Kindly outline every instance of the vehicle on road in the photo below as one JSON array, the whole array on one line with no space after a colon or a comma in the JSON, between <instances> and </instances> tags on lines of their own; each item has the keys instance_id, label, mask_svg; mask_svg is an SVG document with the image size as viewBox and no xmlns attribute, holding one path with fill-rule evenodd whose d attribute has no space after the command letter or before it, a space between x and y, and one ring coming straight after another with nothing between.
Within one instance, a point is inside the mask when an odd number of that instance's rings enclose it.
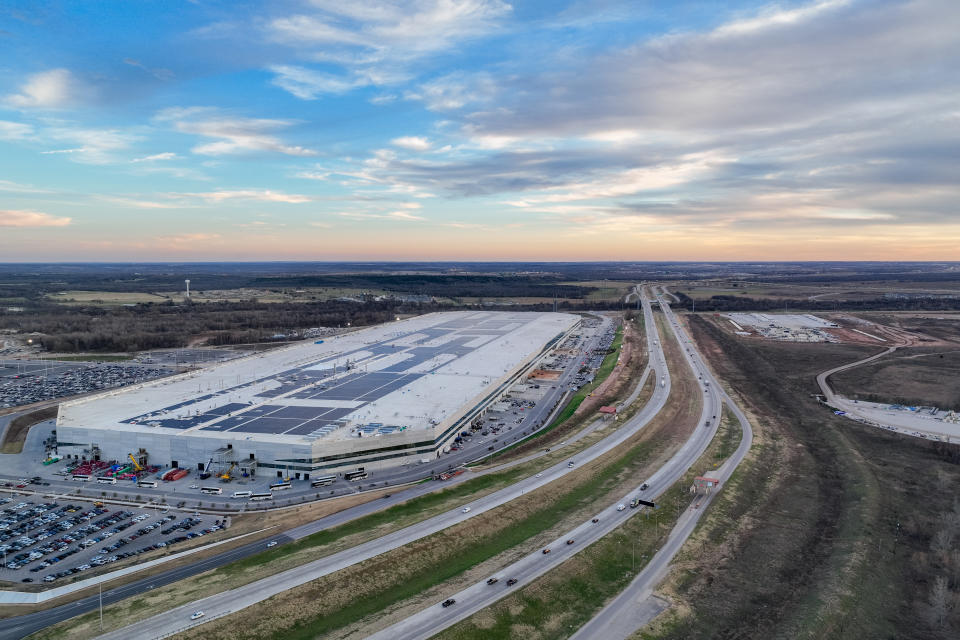
<instances>
[{"instance_id":1,"label":"vehicle on road","mask_svg":"<svg viewBox=\"0 0 960 640\"><path fill-rule=\"evenodd\" d=\"M592 523L597 523L599 522L599 518L593 518L592 521Z\"/></svg>"},{"instance_id":2,"label":"vehicle on road","mask_svg":"<svg viewBox=\"0 0 960 640\"><path fill-rule=\"evenodd\" d=\"M442 607L446 608L452 605L456 602L454 598L449 598L442 603Z\"/></svg>"},{"instance_id":3,"label":"vehicle on road","mask_svg":"<svg viewBox=\"0 0 960 640\"><path fill-rule=\"evenodd\" d=\"M506 581L507 586L511 586L515 585L518 581L517 579L511 578Z\"/></svg>"},{"instance_id":4,"label":"vehicle on road","mask_svg":"<svg viewBox=\"0 0 960 640\"><path fill-rule=\"evenodd\" d=\"M575 465L576 464L572 461L571 460L568 464L568 468L573 468Z\"/></svg>"},{"instance_id":5,"label":"vehicle on road","mask_svg":"<svg viewBox=\"0 0 960 640\"><path fill-rule=\"evenodd\" d=\"M543 474L541 473L537 473L535 477L538 478L542 477Z\"/></svg>"},{"instance_id":6,"label":"vehicle on road","mask_svg":"<svg viewBox=\"0 0 960 640\"><path fill-rule=\"evenodd\" d=\"M498 582L499 579L496 577L492 577L487 580L487 585L492 585Z\"/></svg>"},{"instance_id":7,"label":"vehicle on road","mask_svg":"<svg viewBox=\"0 0 960 640\"><path fill-rule=\"evenodd\" d=\"M640 488L641 491L644 491L648 488L648 484L647 483L643 483Z\"/></svg>"},{"instance_id":8,"label":"vehicle on road","mask_svg":"<svg viewBox=\"0 0 960 640\"><path fill-rule=\"evenodd\" d=\"M623 511L627 508L626 507L623 503L617 505L617 511Z\"/></svg>"},{"instance_id":9,"label":"vehicle on road","mask_svg":"<svg viewBox=\"0 0 960 640\"><path fill-rule=\"evenodd\" d=\"M204 616L205 615L203 611L198 611L193 613L190 617L191 620L196 620Z\"/></svg>"},{"instance_id":10,"label":"vehicle on road","mask_svg":"<svg viewBox=\"0 0 960 640\"><path fill-rule=\"evenodd\" d=\"M574 544L575 540L573 539L568 539L566 542L567 545L571 545Z\"/></svg>"},{"instance_id":11,"label":"vehicle on road","mask_svg":"<svg viewBox=\"0 0 960 640\"><path fill-rule=\"evenodd\" d=\"M541 553L545 555L550 553L552 551L548 548L544 548Z\"/></svg>"},{"instance_id":12,"label":"vehicle on road","mask_svg":"<svg viewBox=\"0 0 960 640\"><path fill-rule=\"evenodd\" d=\"M462 513L467 513L471 511L471 508L469 507L465 507L462 509Z\"/></svg>"},{"instance_id":13,"label":"vehicle on road","mask_svg":"<svg viewBox=\"0 0 960 640\"><path fill-rule=\"evenodd\" d=\"M276 541L271 541L267 543L266 547L269 548L270 548L277 545L279 543Z\"/></svg>"}]
</instances>

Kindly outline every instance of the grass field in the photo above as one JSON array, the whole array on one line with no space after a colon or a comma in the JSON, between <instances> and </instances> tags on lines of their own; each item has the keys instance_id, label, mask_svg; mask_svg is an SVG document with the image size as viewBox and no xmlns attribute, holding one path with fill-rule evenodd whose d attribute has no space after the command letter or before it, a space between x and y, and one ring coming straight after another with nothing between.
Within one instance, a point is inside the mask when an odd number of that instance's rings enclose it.
<instances>
[{"instance_id":1,"label":"grass field","mask_svg":"<svg viewBox=\"0 0 960 640\"><path fill-rule=\"evenodd\" d=\"M123 292L89 291L75 290L77 291L66 291L48 295L48 299L54 302L72 304L100 304L108 306L153 302L158 303L176 298L177 302L182 300L182 294L160 294L144 292Z\"/></svg>"},{"instance_id":2,"label":"grass field","mask_svg":"<svg viewBox=\"0 0 960 640\"><path fill-rule=\"evenodd\" d=\"M765 343L737 340L701 317L691 321L694 334L712 364L753 414L756 446L698 527L697 536L685 545L682 561L664 590L678 605L638 638L684 639L713 638L912 639L957 637L959 619L955 608L937 617L938 603L957 600L960 555L947 550L945 529L953 520L954 492L941 490L960 481L960 448L913 439L838 418L813 400L816 372L870 353L866 348L847 345ZM937 595L939 580L944 580L945 591Z\"/></svg>"},{"instance_id":3,"label":"grass field","mask_svg":"<svg viewBox=\"0 0 960 640\"><path fill-rule=\"evenodd\" d=\"M960 388L954 382L960 378L960 344L957 349L901 349L876 361L836 374L829 379L837 392L851 398L877 402L932 406L960 411Z\"/></svg>"}]
</instances>

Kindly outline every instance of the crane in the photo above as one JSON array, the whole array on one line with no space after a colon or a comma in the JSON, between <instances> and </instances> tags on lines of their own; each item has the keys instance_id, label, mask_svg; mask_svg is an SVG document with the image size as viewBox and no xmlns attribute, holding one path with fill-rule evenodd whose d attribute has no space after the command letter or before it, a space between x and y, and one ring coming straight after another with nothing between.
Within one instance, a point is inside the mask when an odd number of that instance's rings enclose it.
<instances>
[{"instance_id":1,"label":"crane","mask_svg":"<svg viewBox=\"0 0 960 640\"><path fill-rule=\"evenodd\" d=\"M237 466L237 462L232 462L228 470L220 476L221 482L230 482L232 479L232 473L233 469Z\"/></svg>"},{"instance_id":2,"label":"crane","mask_svg":"<svg viewBox=\"0 0 960 640\"><path fill-rule=\"evenodd\" d=\"M131 454L128 454L128 455L132 462L136 471L139 472L143 471L143 468L134 457L131 452Z\"/></svg>"}]
</instances>

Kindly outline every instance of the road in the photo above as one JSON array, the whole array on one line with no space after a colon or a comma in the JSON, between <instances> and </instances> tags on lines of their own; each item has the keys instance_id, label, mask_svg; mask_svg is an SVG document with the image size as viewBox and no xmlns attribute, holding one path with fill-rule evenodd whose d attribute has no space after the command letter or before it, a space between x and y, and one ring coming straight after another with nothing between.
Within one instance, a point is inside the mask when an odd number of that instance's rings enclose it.
<instances>
[{"instance_id":1,"label":"road","mask_svg":"<svg viewBox=\"0 0 960 640\"><path fill-rule=\"evenodd\" d=\"M203 610L207 620L200 620L198 624L252 605L302 584L374 557L446 529L506 503L528 492L544 486L574 470L567 464L573 460L574 467L618 448L651 420L665 404L670 388L661 348L655 337L655 325L652 321L647 322L652 371L664 373L664 386L656 386L650 400L631 419L605 438L582 451L510 486L468 503L469 511L465 513L460 507L373 540L317 560L307 564L213 596L171 610L101 636L105 639L139 637L158 638L181 631L190 626L189 615L196 610Z\"/></svg>"},{"instance_id":2,"label":"road","mask_svg":"<svg viewBox=\"0 0 960 640\"><path fill-rule=\"evenodd\" d=\"M617 504L626 504L634 496L653 501L678 481L703 453L716 433L721 405L720 388L705 376L697 381L705 397L698 426L680 449L648 479L639 481L630 491L598 512L597 523L590 521L581 524L546 545L551 551L547 555L538 550L497 572L498 583L490 585L484 580L450 596L457 602L446 609L437 603L369 637L370 640L417 640L430 637L492 604L561 564L583 549L610 533L643 509L618 511ZM673 316L668 314L687 364L699 379L705 369ZM661 346L656 342L655 323L649 301L642 295L648 342L662 358ZM663 366L664 388L669 390L670 374ZM517 579L516 585L506 586L507 579ZM607 639L606 634L583 637ZM641 491L640 486L646 482L648 489ZM574 544L565 544L572 539ZM711 427L700 426L709 423Z\"/></svg>"},{"instance_id":3,"label":"road","mask_svg":"<svg viewBox=\"0 0 960 640\"><path fill-rule=\"evenodd\" d=\"M624 640L646 625L666 607L665 603L653 595L653 591L667 575L670 563L694 530L699 520L716 494L712 492L697 501L684 512L672 531L667 541L630 585L573 635L571 640L589 640L600 638L607 640ZM720 385L718 381L703 363L668 305L661 304L676 332L689 342L698 369L704 380L709 381L713 392L717 392L739 422L742 430L741 442L734 453L711 475L720 480L722 487L747 454L752 444L752 428L745 414Z\"/></svg>"}]
</instances>

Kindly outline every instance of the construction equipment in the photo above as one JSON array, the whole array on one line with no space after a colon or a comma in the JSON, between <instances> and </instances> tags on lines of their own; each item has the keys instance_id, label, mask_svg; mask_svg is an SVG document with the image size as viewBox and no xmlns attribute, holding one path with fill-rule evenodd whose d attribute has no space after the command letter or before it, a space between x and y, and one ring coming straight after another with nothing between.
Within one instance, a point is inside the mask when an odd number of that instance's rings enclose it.
<instances>
[{"instance_id":1,"label":"construction equipment","mask_svg":"<svg viewBox=\"0 0 960 640\"><path fill-rule=\"evenodd\" d=\"M228 470L219 477L222 482L230 482L232 479L232 471L236 466L237 462L232 462Z\"/></svg>"},{"instance_id":2,"label":"construction equipment","mask_svg":"<svg viewBox=\"0 0 960 640\"><path fill-rule=\"evenodd\" d=\"M131 454L127 454L133 464L136 471L139 472L143 471L143 468L137 461L134 457L132 453Z\"/></svg>"},{"instance_id":3,"label":"construction equipment","mask_svg":"<svg viewBox=\"0 0 960 640\"><path fill-rule=\"evenodd\" d=\"M210 468L213 463L213 458L211 457L199 476L201 480L202 479L208 479L211 475Z\"/></svg>"}]
</instances>

